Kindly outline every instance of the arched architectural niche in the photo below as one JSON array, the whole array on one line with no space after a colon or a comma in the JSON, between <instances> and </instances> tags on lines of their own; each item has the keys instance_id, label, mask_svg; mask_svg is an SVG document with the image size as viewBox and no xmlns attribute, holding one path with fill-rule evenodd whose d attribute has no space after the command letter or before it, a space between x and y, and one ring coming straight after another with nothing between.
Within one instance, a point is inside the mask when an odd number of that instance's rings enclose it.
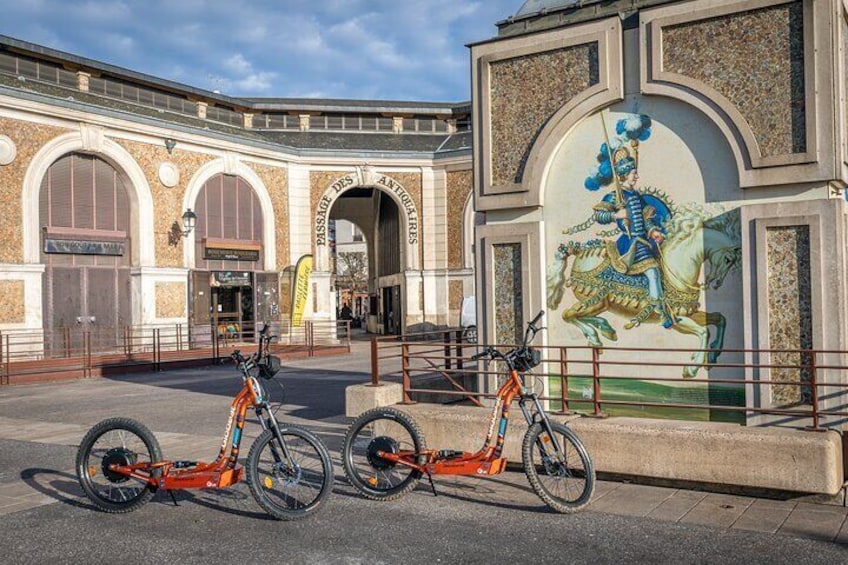
<instances>
[{"instance_id":1,"label":"arched architectural niche","mask_svg":"<svg viewBox=\"0 0 848 565\"><path fill-rule=\"evenodd\" d=\"M49 167L63 155L78 152L96 155L110 163L120 174L127 189L132 207L130 218L132 234L132 265L141 267L154 266L155 260L153 231L153 198L148 182L141 168L130 154L118 144L104 137L101 129L83 126L80 131L62 135L45 144L34 157L28 168L23 182L22 203L22 219L24 263L40 263L39 194L42 181Z\"/></svg>"},{"instance_id":2,"label":"arched architectural niche","mask_svg":"<svg viewBox=\"0 0 848 565\"><path fill-rule=\"evenodd\" d=\"M573 129L580 121L613 104L624 99L603 100L599 97L592 96L579 103L566 106L552 118L543 130L529 155L524 184L529 192L527 199L532 206L543 206L545 199L544 191L552 160ZM671 98L685 104L704 117L715 126L725 139L735 161L737 174L741 178L745 173L746 165L749 161L743 138L735 128L728 125L719 112L711 105L694 96L683 95L679 93L675 96L663 96L655 98ZM746 122L742 121L752 137L753 135Z\"/></svg>"},{"instance_id":3,"label":"arched architectural niche","mask_svg":"<svg viewBox=\"0 0 848 565\"><path fill-rule=\"evenodd\" d=\"M403 270L417 270L419 263L418 247L420 224L419 212L412 197L401 183L385 174L375 172L368 168L362 167L351 173L335 180L323 193L319 200L313 221L315 258L315 272L330 272L330 259L326 236L326 228L333 205L346 191L356 188L374 188L388 195L398 207L403 231L407 236L401 247Z\"/></svg>"},{"instance_id":4,"label":"arched architectural niche","mask_svg":"<svg viewBox=\"0 0 848 565\"><path fill-rule=\"evenodd\" d=\"M197 170L188 183L180 213L189 208L193 209L201 189L208 180L218 174L235 175L245 180L254 191L258 198L263 216L263 269L269 271L277 271L276 258L276 235L275 231L276 221L272 202L266 186L257 174L247 166L239 161L229 156L225 156L203 165ZM190 269L194 268L195 260L195 233L191 232L184 248L184 263L186 268Z\"/></svg>"}]
</instances>

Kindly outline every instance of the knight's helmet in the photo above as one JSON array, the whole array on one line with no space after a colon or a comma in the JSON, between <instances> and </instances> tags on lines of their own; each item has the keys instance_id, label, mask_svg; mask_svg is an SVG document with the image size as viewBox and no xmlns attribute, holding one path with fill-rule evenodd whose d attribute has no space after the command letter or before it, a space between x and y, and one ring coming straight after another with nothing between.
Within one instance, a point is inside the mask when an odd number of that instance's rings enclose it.
<instances>
[{"instance_id":1,"label":"knight's helmet","mask_svg":"<svg viewBox=\"0 0 848 565\"><path fill-rule=\"evenodd\" d=\"M584 182L584 187L590 191L596 191L601 188L615 183L616 179L620 181L631 171L638 168L638 152L640 143L645 141L651 136L651 118L643 114L627 114L624 118L617 120L615 128L615 136L601 144L597 157L597 162L591 169L589 175Z\"/></svg>"},{"instance_id":2,"label":"knight's helmet","mask_svg":"<svg viewBox=\"0 0 848 565\"><path fill-rule=\"evenodd\" d=\"M639 141L634 139L628 143L624 143L614 149L612 156L615 172L618 176L619 180L623 180L630 171L638 169L638 151Z\"/></svg>"}]
</instances>

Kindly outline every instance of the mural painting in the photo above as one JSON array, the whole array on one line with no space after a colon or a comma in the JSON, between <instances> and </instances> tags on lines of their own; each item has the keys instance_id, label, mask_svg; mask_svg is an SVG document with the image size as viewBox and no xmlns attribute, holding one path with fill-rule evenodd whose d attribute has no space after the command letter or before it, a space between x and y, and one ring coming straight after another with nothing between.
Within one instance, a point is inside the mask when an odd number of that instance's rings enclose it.
<instances>
[{"instance_id":1,"label":"mural painting","mask_svg":"<svg viewBox=\"0 0 848 565\"><path fill-rule=\"evenodd\" d=\"M682 377L683 381L672 382L603 380L602 398L654 395L658 401L705 405L710 395L725 395L729 404L742 405L741 387L708 385L707 374L722 356L729 321L738 327L742 321L732 317L738 312L722 289L729 279L734 287L741 286L741 238L738 212L727 202L707 204L707 188L686 142L667 127L660 127L648 113L617 113L605 111L588 118L578 127L577 139L559 152L561 160L570 161L565 178L555 178L556 167L551 168L546 199L548 324L550 345L587 345L595 347L666 348L676 350L667 355L655 354L654 359L680 358L685 354L688 358L675 367L634 367L619 373L624 376ZM585 398L591 397L591 384L570 378L569 391ZM568 204L555 213L548 207L564 194L568 193ZM657 165L683 173L680 178L650 170ZM616 369L606 366L601 374L608 375ZM630 357L646 358L638 352L631 352ZM642 179L664 180L662 185ZM669 416L660 408L655 415ZM653 160L642 158L653 151ZM688 419L698 414L685 413Z\"/></svg>"}]
</instances>

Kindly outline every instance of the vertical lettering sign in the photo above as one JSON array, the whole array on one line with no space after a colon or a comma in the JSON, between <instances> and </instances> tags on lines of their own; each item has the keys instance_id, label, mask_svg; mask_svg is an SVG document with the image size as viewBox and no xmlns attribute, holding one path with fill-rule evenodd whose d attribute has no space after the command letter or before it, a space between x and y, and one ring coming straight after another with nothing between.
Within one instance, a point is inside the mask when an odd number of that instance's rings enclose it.
<instances>
[{"instance_id":1,"label":"vertical lettering sign","mask_svg":"<svg viewBox=\"0 0 848 565\"><path fill-rule=\"evenodd\" d=\"M337 195L348 188L352 187L356 182L353 175L348 175L335 181L325 193L317 204L315 229L316 239L316 245L321 246L327 245L328 216L331 205Z\"/></svg>"},{"instance_id":2,"label":"vertical lettering sign","mask_svg":"<svg viewBox=\"0 0 848 565\"><path fill-rule=\"evenodd\" d=\"M301 327L308 296L309 286L309 281L312 270L312 255L304 255L299 259L295 268L294 283L292 289L292 327Z\"/></svg>"},{"instance_id":3,"label":"vertical lettering sign","mask_svg":"<svg viewBox=\"0 0 848 565\"><path fill-rule=\"evenodd\" d=\"M377 180L377 184L386 188L398 197L404 212L406 214L408 230L407 235L407 243L411 245L417 244L418 240L418 223L417 212L413 198L409 194L403 187L403 186L386 176L382 176Z\"/></svg>"}]
</instances>

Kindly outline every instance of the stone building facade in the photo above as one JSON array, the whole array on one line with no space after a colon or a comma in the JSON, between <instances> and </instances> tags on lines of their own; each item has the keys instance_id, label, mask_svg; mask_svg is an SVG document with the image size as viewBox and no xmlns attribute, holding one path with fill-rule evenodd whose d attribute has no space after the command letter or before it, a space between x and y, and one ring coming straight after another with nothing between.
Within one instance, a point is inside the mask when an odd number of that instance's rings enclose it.
<instances>
[{"instance_id":1,"label":"stone building facade","mask_svg":"<svg viewBox=\"0 0 848 565\"><path fill-rule=\"evenodd\" d=\"M0 331L48 335L64 328L116 328L277 321L284 324L291 318L294 269L303 256L314 259L304 314L307 319L334 319L336 302L329 272L333 241L328 229L336 218L354 221L365 235L370 256L369 288L377 330L398 332L420 322L456 326L463 296L473 294L472 230L471 139L469 103L387 102L267 98L240 99L172 82L7 37L0 37L0 298ZM188 233L181 218L191 210L197 225Z\"/></svg>"},{"instance_id":2,"label":"stone building facade","mask_svg":"<svg viewBox=\"0 0 848 565\"><path fill-rule=\"evenodd\" d=\"M846 284L846 188L848 181L848 8L841 0L543 1L532 0L499 26L498 36L471 46L475 132L474 166L476 207L486 220L477 230L478 309L485 343L510 343L541 308L547 310L545 343L556 346L609 346L664 349L663 359L680 359L682 368L671 369L681 381L667 386L668 399L728 396L730 405L811 408L811 367L745 369L742 364L805 365L802 352L758 353L743 350L848 350L848 288ZM844 371L819 368L817 381L848 384ZM657 376L660 368L632 366L617 370L632 376ZM821 406L845 406L843 390L833 388ZM841 355L819 354L818 364L845 364ZM774 381L769 387L744 386L741 379ZM749 413L749 423L763 419Z\"/></svg>"}]
</instances>

